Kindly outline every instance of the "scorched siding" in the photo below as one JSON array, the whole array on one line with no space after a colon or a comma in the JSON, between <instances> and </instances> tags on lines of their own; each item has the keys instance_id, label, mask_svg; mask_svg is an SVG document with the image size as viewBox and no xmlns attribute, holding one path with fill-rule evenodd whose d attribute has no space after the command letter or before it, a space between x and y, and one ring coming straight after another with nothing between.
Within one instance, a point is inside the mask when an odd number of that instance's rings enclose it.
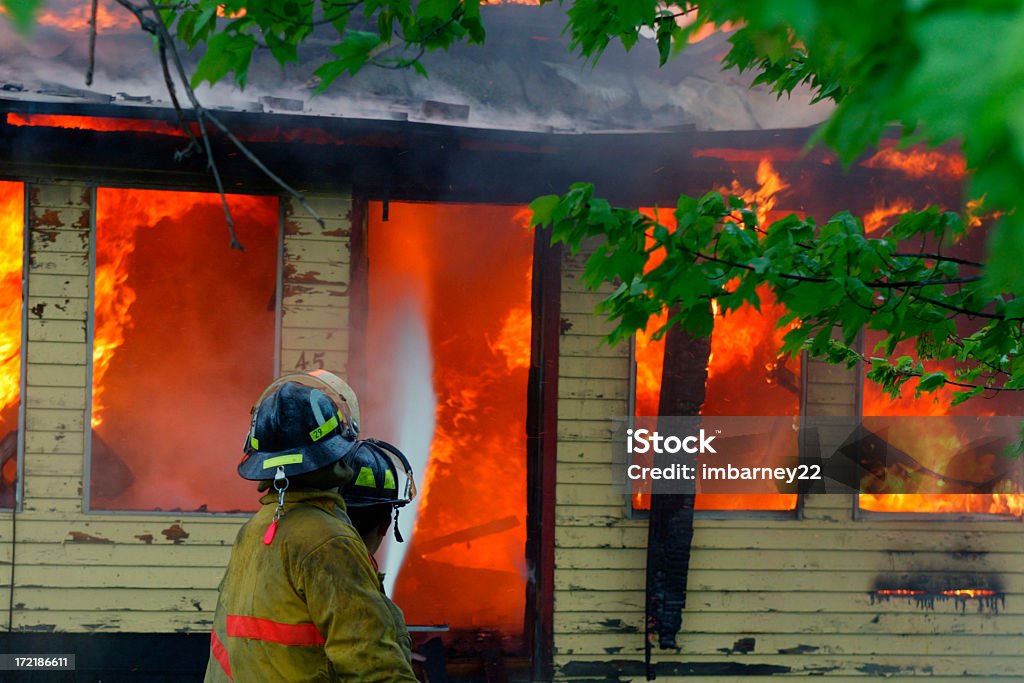
<instances>
[{"instance_id":1,"label":"scorched siding","mask_svg":"<svg viewBox=\"0 0 1024 683\"><path fill-rule=\"evenodd\" d=\"M27 268L28 312L26 355L24 487L22 511L0 513L0 605L13 604L13 610L3 609L0 627L12 626L14 631L67 632L204 632L210 627L217 589L243 515L176 515L172 513L90 513L83 511L90 397L89 375L90 257L95 192L85 184L42 183L27 185L30 250ZM351 204L346 194L340 197L311 197L310 202L325 219L325 229L299 211L285 210L280 368L295 369L304 351L310 369L320 365L343 372L347 361L348 242ZM10 594L12 553L14 594ZM224 454L232 466L238 456ZM236 362L244 362L243 350Z\"/></svg>"},{"instance_id":2,"label":"scorched siding","mask_svg":"<svg viewBox=\"0 0 1024 683\"><path fill-rule=\"evenodd\" d=\"M1020 681L1024 663L1020 642L1024 634L1024 542L1019 521L957 521L938 516L926 520L854 519L851 495L806 495L800 519L697 519L679 651L654 651L659 680L678 680L698 674L704 683L776 681L780 676L820 675L836 683L851 683L879 676L908 683L923 676L936 683L984 677ZM592 312L599 295L581 292L579 257L566 259L563 274L556 497L554 651L556 679L578 681L643 681L644 601L647 529L645 521L628 519L625 497L612 491L611 419L626 414L630 363L625 347L612 349L600 342L609 325ZM871 595L878 577L911 575L925 571L1001 577L1005 597L996 610L980 608L976 600L936 602L932 609L901 597L880 602ZM856 375L837 367L810 361L805 368L807 390L802 412L809 415L854 415L860 400ZM823 446L836 445L843 435L831 434Z\"/></svg>"},{"instance_id":3,"label":"scorched siding","mask_svg":"<svg viewBox=\"0 0 1024 683\"><path fill-rule=\"evenodd\" d=\"M285 205L283 265L282 278L281 371L325 369L344 374L348 362L349 294L351 254L350 247L352 201L350 195L332 197L312 196L306 200L323 219L322 226L302 208L289 201Z\"/></svg>"}]
</instances>

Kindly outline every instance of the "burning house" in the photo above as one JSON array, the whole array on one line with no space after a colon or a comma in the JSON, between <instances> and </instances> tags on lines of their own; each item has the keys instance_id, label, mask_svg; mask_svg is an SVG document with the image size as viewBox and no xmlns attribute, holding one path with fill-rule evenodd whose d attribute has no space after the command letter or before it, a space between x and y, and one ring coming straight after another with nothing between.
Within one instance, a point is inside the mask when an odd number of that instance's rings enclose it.
<instances>
[{"instance_id":1,"label":"burning house","mask_svg":"<svg viewBox=\"0 0 1024 683\"><path fill-rule=\"evenodd\" d=\"M864 676L1015 679L1021 495L1003 488L969 496L941 489L944 480L984 481L998 465L979 473L950 458L958 435L897 434L891 438L920 468L894 466L861 496L783 493L699 495L677 648L644 654L649 495L614 488L614 417L657 414L673 387L696 387L702 415L866 416L937 414L1018 414L1015 405L987 400L953 408L948 396L890 401L850 370L777 356L779 306L718 315L706 358L681 368L645 333L631 347L602 344L609 324L593 312L603 294L586 291L578 280L583 257L562 253L528 228L528 201L586 179L616 203L656 211L684 193L723 189L756 201L767 219L792 212L824 218L843 208L861 214L870 233L903 209L959 202L964 165L949 152L882 149L846 172L826 151L801 152L822 111L797 101L783 103L716 69L721 37L710 37L660 73L652 51L609 55L593 70L567 56L556 7L490 6L487 48L456 49L427 63L432 79L371 71L314 99L302 76L255 64L250 89L200 94L269 169L303 193L320 222L216 132L211 137L240 249L232 249L221 201L203 158L175 155L188 142L158 76L142 77L136 62L148 49L131 18L108 7L101 12L95 88L82 89L84 13L49 11L27 44L4 27L0 42L0 288L0 600L5 652L75 652L80 670L182 681L204 666L216 591L237 528L259 502L251 486L234 475L251 403L276 373L325 367L345 375L361 397L364 432L399 444L421 474L419 506L400 517L408 542L386 548L387 586L412 626L428 680L625 680L700 675L707 682L818 674L842 681ZM908 495L900 481L930 478L938 489Z\"/></svg>"}]
</instances>

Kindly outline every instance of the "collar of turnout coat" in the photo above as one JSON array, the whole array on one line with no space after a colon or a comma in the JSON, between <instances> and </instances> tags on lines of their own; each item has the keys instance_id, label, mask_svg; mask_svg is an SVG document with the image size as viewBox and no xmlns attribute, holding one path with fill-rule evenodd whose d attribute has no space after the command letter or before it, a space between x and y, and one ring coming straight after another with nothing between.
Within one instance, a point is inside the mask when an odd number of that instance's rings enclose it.
<instances>
[{"instance_id":1,"label":"collar of turnout coat","mask_svg":"<svg viewBox=\"0 0 1024 683\"><path fill-rule=\"evenodd\" d=\"M320 490L312 491L308 490L286 491L284 511L286 513L289 507L298 504L307 504L319 507L332 514L336 514L335 508L339 508L343 512L348 511L341 495L334 491ZM276 506L278 501L278 495L275 491L260 497L260 503L264 506Z\"/></svg>"}]
</instances>

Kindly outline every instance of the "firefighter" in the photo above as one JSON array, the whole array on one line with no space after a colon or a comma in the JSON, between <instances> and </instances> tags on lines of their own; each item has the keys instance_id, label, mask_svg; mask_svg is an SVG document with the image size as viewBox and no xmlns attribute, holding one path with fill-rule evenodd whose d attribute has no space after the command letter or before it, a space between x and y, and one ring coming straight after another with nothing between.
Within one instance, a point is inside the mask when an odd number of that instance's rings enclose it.
<instances>
[{"instance_id":1,"label":"firefighter","mask_svg":"<svg viewBox=\"0 0 1024 683\"><path fill-rule=\"evenodd\" d=\"M274 490L261 497L262 508L239 530L220 589L205 680L209 683L232 680L244 683L298 683L319 681L416 682L400 637L404 627L389 606L363 542L345 513L345 504L337 489L355 476L349 464L358 436L358 407L354 393L342 380L328 372L286 374L273 382L255 404L238 474L246 480L260 481L260 491Z\"/></svg>"},{"instance_id":2,"label":"firefighter","mask_svg":"<svg viewBox=\"0 0 1024 683\"><path fill-rule=\"evenodd\" d=\"M345 501L350 519L366 546L369 558L378 574L382 595L384 574L380 572L375 556L389 530L394 516L394 532L396 540L403 541L398 525L398 511L415 497L416 491L411 465L403 453L387 442L374 439L361 440L354 450L349 462L355 474L353 480L339 489ZM408 659L412 661L411 642L402 611L389 599L384 596L400 627L399 640Z\"/></svg>"}]
</instances>

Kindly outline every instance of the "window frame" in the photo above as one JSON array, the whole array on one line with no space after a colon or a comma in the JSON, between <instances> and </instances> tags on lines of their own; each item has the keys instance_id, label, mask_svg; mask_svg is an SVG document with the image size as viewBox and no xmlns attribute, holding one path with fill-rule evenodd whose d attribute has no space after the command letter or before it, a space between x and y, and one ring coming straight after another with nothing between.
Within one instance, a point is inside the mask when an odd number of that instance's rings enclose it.
<instances>
[{"instance_id":1,"label":"window frame","mask_svg":"<svg viewBox=\"0 0 1024 683\"><path fill-rule=\"evenodd\" d=\"M83 430L84 460L82 478L82 513L87 515L104 516L109 515L127 517L138 516L165 517L171 512L175 517L248 519L255 511L204 511L180 509L169 510L145 509L113 509L93 508L91 504L92 454L92 399L94 386L93 369L93 352L95 341L95 287L98 238L97 227L97 196L100 189L182 192L204 192L217 197L217 191L189 186L162 186L119 184L89 184L91 196L88 257L89 288L87 301L88 311L86 330L87 361L86 368L86 402ZM278 200L275 254L275 302L271 377L276 377L280 372L282 348L284 256L288 196L279 194L260 194L240 192L232 193L256 197L272 197Z\"/></svg>"},{"instance_id":2,"label":"window frame","mask_svg":"<svg viewBox=\"0 0 1024 683\"><path fill-rule=\"evenodd\" d=\"M723 510L694 510L694 520L798 520L803 519L804 495L798 491L795 506L789 510L769 510L745 509ZM629 340L628 359L627 420L626 427L631 427L635 418L637 369L636 356L636 339L635 335ZM624 517L629 520L650 520L650 510L636 509L632 504L633 495L631 491L623 492ZM807 381L806 362L806 351L800 354L800 375L799 416L803 416L806 412ZM798 439L799 460L804 459L804 448L803 439ZM629 482L624 482L624 486L631 488Z\"/></svg>"}]
</instances>

